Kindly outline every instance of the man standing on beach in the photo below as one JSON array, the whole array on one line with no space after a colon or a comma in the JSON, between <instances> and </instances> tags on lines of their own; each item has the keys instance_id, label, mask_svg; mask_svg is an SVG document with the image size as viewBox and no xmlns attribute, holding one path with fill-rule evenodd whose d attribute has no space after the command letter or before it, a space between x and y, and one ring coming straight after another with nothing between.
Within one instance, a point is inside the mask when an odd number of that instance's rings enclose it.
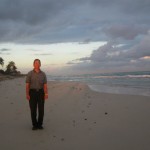
<instances>
[{"instance_id":1,"label":"man standing on beach","mask_svg":"<svg viewBox=\"0 0 150 150\"><path fill-rule=\"evenodd\" d=\"M39 59L35 59L33 63L34 69L27 74L26 81L26 97L29 102L31 113L32 124L33 126L32 130L43 129L42 123L43 125L44 109L44 105L45 99L48 99L48 95L47 82L46 74L42 71L40 69L41 65L41 61ZM38 119L37 116L37 109L38 111Z\"/></svg>"}]
</instances>

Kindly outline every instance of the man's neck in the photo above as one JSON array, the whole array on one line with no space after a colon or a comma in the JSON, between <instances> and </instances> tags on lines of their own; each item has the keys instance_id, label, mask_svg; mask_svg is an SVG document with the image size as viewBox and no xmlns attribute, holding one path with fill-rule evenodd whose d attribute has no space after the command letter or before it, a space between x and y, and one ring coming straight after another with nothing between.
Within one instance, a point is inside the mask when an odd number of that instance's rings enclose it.
<instances>
[{"instance_id":1,"label":"man's neck","mask_svg":"<svg viewBox=\"0 0 150 150\"><path fill-rule=\"evenodd\" d=\"M38 73L40 72L40 69L35 69L34 67L34 71Z\"/></svg>"}]
</instances>

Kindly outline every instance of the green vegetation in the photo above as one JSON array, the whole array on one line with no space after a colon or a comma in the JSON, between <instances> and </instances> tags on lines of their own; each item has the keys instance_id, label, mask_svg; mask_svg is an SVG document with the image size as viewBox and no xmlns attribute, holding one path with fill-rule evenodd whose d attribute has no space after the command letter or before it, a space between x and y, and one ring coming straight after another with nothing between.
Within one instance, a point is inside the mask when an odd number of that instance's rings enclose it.
<instances>
[{"instance_id":1,"label":"green vegetation","mask_svg":"<svg viewBox=\"0 0 150 150\"><path fill-rule=\"evenodd\" d=\"M4 62L3 58L1 58L0 56L0 64L3 68Z\"/></svg>"},{"instance_id":2,"label":"green vegetation","mask_svg":"<svg viewBox=\"0 0 150 150\"><path fill-rule=\"evenodd\" d=\"M7 75L20 75L21 74L19 70L18 72L17 69L16 65L14 61L10 61L6 67L6 70L5 71L2 69L0 69L0 74ZM4 64L4 60L1 56L0 59L0 64L2 67L3 68Z\"/></svg>"}]
</instances>

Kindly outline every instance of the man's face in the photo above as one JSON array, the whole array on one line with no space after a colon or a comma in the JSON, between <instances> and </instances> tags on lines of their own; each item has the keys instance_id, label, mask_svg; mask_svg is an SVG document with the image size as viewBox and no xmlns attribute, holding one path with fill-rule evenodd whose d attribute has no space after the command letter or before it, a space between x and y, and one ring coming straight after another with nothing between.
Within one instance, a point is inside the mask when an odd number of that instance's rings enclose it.
<instances>
[{"instance_id":1,"label":"man's face","mask_svg":"<svg viewBox=\"0 0 150 150\"><path fill-rule=\"evenodd\" d=\"M34 62L34 67L35 69L39 69L40 67L41 66L39 61L38 60Z\"/></svg>"}]
</instances>

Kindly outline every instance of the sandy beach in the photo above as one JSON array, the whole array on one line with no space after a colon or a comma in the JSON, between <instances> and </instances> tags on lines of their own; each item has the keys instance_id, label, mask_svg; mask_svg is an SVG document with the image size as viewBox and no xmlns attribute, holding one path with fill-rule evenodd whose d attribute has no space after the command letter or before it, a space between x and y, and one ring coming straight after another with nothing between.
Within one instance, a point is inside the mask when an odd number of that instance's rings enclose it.
<instances>
[{"instance_id":1,"label":"sandy beach","mask_svg":"<svg viewBox=\"0 0 150 150\"><path fill-rule=\"evenodd\" d=\"M49 98L45 102L44 130L32 131L32 127L29 106L28 102L25 95L25 77L10 80L0 81L0 136L0 149L3 150L71 150L150 150L150 97L142 96L120 95L100 93L90 90L88 86L82 83L76 82L48 82L49 94Z\"/></svg>"}]
</instances>

